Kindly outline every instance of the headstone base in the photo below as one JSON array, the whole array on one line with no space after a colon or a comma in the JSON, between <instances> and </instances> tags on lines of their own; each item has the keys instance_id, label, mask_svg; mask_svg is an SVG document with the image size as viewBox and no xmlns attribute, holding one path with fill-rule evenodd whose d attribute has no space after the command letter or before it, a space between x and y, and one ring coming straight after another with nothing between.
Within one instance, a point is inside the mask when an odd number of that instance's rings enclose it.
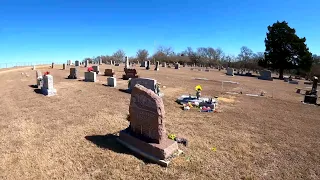
<instances>
[{"instance_id":1,"label":"headstone base","mask_svg":"<svg viewBox=\"0 0 320 180\"><path fill-rule=\"evenodd\" d=\"M118 139L119 142L128 148L137 153L143 156L148 159L153 161L159 164L164 166L168 166L169 163L172 158L182 153L182 151L178 149L178 145L177 142L170 139L166 139L166 137L162 142L158 144L154 143L150 143L143 141L138 138L133 136L129 131L130 130L127 129L120 131L120 135Z\"/></svg>"},{"instance_id":2,"label":"headstone base","mask_svg":"<svg viewBox=\"0 0 320 180\"><path fill-rule=\"evenodd\" d=\"M53 96L57 94L57 93L56 89L49 89L41 88L42 93L47 96Z\"/></svg>"}]
</instances>

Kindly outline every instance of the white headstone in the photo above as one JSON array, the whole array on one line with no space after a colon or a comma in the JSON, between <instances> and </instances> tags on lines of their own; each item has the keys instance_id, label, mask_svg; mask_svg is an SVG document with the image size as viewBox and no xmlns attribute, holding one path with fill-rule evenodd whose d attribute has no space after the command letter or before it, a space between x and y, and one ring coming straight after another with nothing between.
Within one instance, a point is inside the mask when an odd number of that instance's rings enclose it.
<instances>
[{"instance_id":1,"label":"white headstone","mask_svg":"<svg viewBox=\"0 0 320 180\"><path fill-rule=\"evenodd\" d=\"M128 56L126 56L125 59L125 68L129 68L130 67L129 62Z\"/></svg>"},{"instance_id":2,"label":"white headstone","mask_svg":"<svg viewBox=\"0 0 320 180\"><path fill-rule=\"evenodd\" d=\"M116 82L116 78L114 77L108 77L107 80L107 85L111 87L116 87L117 83Z\"/></svg>"},{"instance_id":3,"label":"white headstone","mask_svg":"<svg viewBox=\"0 0 320 180\"><path fill-rule=\"evenodd\" d=\"M57 92L55 88L54 90L53 81L53 76L49 75L44 75L43 78L43 86L41 88L43 94L49 96L53 96L57 94Z\"/></svg>"}]
</instances>

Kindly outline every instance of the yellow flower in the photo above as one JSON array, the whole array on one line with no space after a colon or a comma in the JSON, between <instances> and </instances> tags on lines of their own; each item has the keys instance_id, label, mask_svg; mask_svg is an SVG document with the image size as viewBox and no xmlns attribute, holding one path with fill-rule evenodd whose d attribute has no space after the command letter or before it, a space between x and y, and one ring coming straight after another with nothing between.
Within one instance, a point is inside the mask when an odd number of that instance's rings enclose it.
<instances>
[{"instance_id":1,"label":"yellow flower","mask_svg":"<svg viewBox=\"0 0 320 180\"><path fill-rule=\"evenodd\" d=\"M217 150L216 147L214 147L212 148L210 149L215 152Z\"/></svg>"},{"instance_id":2,"label":"yellow flower","mask_svg":"<svg viewBox=\"0 0 320 180\"><path fill-rule=\"evenodd\" d=\"M176 136L175 134L170 134L169 133L168 138L174 140Z\"/></svg>"},{"instance_id":3,"label":"yellow flower","mask_svg":"<svg viewBox=\"0 0 320 180\"><path fill-rule=\"evenodd\" d=\"M196 91L202 91L202 87L199 85L198 84L195 88Z\"/></svg>"}]
</instances>

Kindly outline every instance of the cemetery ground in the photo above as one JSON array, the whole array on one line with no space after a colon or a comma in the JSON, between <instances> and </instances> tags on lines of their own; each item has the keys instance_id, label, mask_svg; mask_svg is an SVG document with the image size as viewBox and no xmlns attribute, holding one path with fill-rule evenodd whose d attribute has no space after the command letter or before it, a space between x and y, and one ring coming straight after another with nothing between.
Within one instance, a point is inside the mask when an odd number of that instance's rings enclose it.
<instances>
[{"instance_id":1,"label":"cemetery ground","mask_svg":"<svg viewBox=\"0 0 320 180\"><path fill-rule=\"evenodd\" d=\"M157 71L136 67L139 77L155 78L161 85L161 91L165 94L163 98L166 114L166 131L189 140L188 147L178 144L185 153L173 160L167 168L148 162L116 142L117 133L128 126L127 117L131 95L120 90L127 88L127 81L121 80L123 72L123 64L119 67L101 64L97 82L84 82L79 79L68 79L70 65L66 70L62 70L62 65L55 65L54 69L46 68L36 68L44 72L49 70L54 79L54 86L57 90L57 96L46 97L30 86L36 84L35 73L31 68L2 71L0 75L0 179L169 179L320 179L320 106L302 104L303 96L295 93L295 86L306 87L301 82L297 85L289 84L279 80L270 81L260 80L255 77L235 76L226 76L224 71L213 70L209 72L194 70L183 66L179 71L172 68L161 68ZM175 101L181 94L195 94L195 87L198 83L203 87L202 96L219 96L218 112L199 112L194 109L183 111ZM114 88L104 86L107 77L102 75L106 67L115 69L118 87ZM262 97L252 97L245 94L260 94L262 90L267 93ZM82 79L87 68L79 67L79 75ZM222 90L220 81L235 81L241 84L224 83ZM242 92L243 94L227 94L226 92ZM209 80L197 80L193 78L206 78Z\"/></svg>"}]
</instances>

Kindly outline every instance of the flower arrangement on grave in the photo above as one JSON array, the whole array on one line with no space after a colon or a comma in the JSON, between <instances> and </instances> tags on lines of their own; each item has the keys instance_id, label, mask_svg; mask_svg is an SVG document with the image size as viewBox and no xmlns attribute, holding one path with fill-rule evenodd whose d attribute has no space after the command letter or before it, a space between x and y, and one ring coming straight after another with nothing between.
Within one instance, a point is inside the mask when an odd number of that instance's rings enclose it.
<instances>
[{"instance_id":1,"label":"flower arrangement on grave","mask_svg":"<svg viewBox=\"0 0 320 180\"><path fill-rule=\"evenodd\" d=\"M91 67L88 67L87 70L89 72L91 72L95 70Z\"/></svg>"},{"instance_id":2,"label":"flower arrangement on grave","mask_svg":"<svg viewBox=\"0 0 320 180\"><path fill-rule=\"evenodd\" d=\"M202 87L199 85L198 84L195 88L196 92L196 96L198 100L199 99L201 95Z\"/></svg>"},{"instance_id":3,"label":"flower arrangement on grave","mask_svg":"<svg viewBox=\"0 0 320 180\"><path fill-rule=\"evenodd\" d=\"M50 73L51 72L47 71L43 74L45 75L49 75Z\"/></svg>"}]
</instances>

